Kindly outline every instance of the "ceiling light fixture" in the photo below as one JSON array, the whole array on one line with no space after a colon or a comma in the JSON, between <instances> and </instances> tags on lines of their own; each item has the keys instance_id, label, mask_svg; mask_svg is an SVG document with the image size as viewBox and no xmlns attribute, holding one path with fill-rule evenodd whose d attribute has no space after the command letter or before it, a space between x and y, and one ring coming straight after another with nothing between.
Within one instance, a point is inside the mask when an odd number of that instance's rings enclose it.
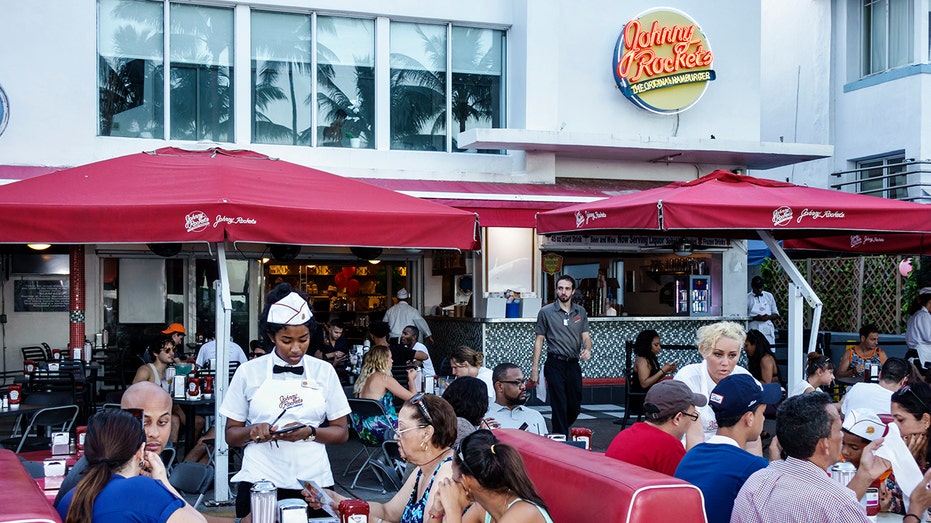
<instances>
[{"instance_id":1,"label":"ceiling light fixture","mask_svg":"<svg viewBox=\"0 0 931 523\"><path fill-rule=\"evenodd\" d=\"M31 249L39 251L44 250L45 250L51 247L51 245L46 243L30 243L26 245Z\"/></svg>"}]
</instances>

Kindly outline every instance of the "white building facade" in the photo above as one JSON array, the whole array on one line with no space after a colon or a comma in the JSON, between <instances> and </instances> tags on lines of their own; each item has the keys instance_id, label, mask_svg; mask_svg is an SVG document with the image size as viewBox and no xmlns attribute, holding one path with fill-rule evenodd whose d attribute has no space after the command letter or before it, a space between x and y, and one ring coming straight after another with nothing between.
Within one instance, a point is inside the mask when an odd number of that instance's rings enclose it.
<instances>
[{"instance_id":1,"label":"white building facade","mask_svg":"<svg viewBox=\"0 0 931 523\"><path fill-rule=\"evenodd\" d=\"M791 57L760 59L775 51L765 29L771 15L789 23L794 15L770 2L677 0L667 5L693 19L707 40L715 77L687 110L660 115L627 101L615 82L613 53L625 23L661 6L649 1L476 0L472 2L274 1L46 0L42 2L10 2L3 6L4 31L0 31L0 86L7 97L0 146L0 178L13 179L164 146L248 149L349 177L364 178L411 194L478 211L483 225L483 251L466 256L466 270L475 280L475 316L485 315L484 293L517 290L546 295L539 240L531 226L534 211L704 175L716 169L751 169L755 175L793 171L788 165L829 155L832 138L846 145L835 154L833 170L849 169L848 161L904 150L907 157L922 158L921 111L907 111L910 124L879 115L854 114L853 108L883 90L889 110L899 111L896 99L923 99L924 71L870 86L845 63L826 64L813 52L793 66ZM12 348L47 341L61 345L68 337L67 313L13 311L15 272L2 291L9 317L5 345ZM86 331L90 337L107 325L107 258L150 256L147 252L92 245L87 251ZM408 268L406 285L415 289L415 303L426 313L443 304L451 281L426 254L397 252L385 255ZM720 280L716 316L745 315L746 264L740 249L724 249L713 260ZM163 318L196 325L200 320L193 293L202 286L194 254L180 254L180 286L166 294L178 296L179 313ZM776 75L790 94L792 81L813 79L803 92L818 93L828 86L824 71L834 74L832 95L777 105L769 93ZM847 6L837 1L831 14L819 3L797 2L800 10L817 12L802 28L817 34L816 47L830 44L820 31ZM241 280L262 289L265 276L257 257L245 260ZM249 338L255 338L255 316L261 297L255 291L243 297ZM815 180L823 160L795 167L796 181ZM577 254L579 265L610 264L619 254ZM913 41L913 56L927 61L927 38ZM927 17L914 5L914 25L927 35ZM637 248L627 266L650 263ZM304 254L337 257L345 253L305 249ZM831 103L845 119L829 126ZM608 277L625 278L623 270L610 265ZM844 31L837 31L832 46L842 48ZM18 368L17 356L10 350L6 366Z\"/></svg>"}]
</instances>

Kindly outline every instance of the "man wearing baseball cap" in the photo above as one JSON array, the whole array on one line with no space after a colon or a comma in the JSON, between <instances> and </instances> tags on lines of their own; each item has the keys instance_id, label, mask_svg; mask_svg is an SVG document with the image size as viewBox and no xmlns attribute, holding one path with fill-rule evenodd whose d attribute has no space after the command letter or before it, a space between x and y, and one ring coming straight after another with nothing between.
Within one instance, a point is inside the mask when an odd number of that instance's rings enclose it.
<instances>
[{"instance_id":1,"label":"man wearing baseball cap","mask_svg":"<svg viewBox=\"0 0 931 523\"><path fill-rule=\"evenodd\" d=\"M160 332L165 335L170 337L176 348L181 347L183 340L185 336L185 329L183 325L179 323L172 323L164 330Z\"/></svg>"},{"instance_id":2,"label":"man wearing baseball cap","mask_svg":"<svg viewBox=\"0 0 931 523\"><path fill-rule=\"evenodd\" d=\"M747 442L758 440L763 429L765 406L777 404L783 396L779 383L761 385L750 374L731 374L720 381L712 391L708 402L714 412L718 426L716 434L707 441L692 448L681 461L675 473L676 477L696 485L703 493L708 523L725 523L730 521L734 500L747 478L756 471L767 467L768 460L745 451Z\"/></svg>"},{"instance_id":3,"label":"man wearing baseball cap","mask_svg":"<svg viewBox=\"0 0 931 523\"><path fill-rule=\"evenodd\" d=\"M703 394L693 393L685 382L674 380L660 381L650 388L644 400L645 421L636 423L616 436L607 449L606 456L672 476L685 453L682 441L689 426L699 418L695 408L707 405L707 399Z\"/></svg>"}]
</instances>

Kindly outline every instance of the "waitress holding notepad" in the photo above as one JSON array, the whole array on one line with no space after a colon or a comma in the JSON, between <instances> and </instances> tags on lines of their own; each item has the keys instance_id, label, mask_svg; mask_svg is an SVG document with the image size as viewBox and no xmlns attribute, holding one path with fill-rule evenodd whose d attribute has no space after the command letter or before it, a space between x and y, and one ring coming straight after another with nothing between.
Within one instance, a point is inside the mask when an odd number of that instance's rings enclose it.
<instances>
[{"instance_id":1,"label":"waitress holding notepad","mask_svg":"<svg viewBox=\"0 0 931 523\"><path fill-rule=\"evenodd\" d=\"M234 376L219 412L227 416L226 439L231 446L245 446L242 468L230 481L239 483L236 502L236 517L243 517L250 512L250 489L255 482L266 478L277 486L279 499L301 498L300 492L303 487L298 480L312 480L323 487L334 484L325 445L343 443L348 439L347 416L351 410L333 366L306 355L313 331L317 328L305 297L285 283L279 285L267 296L259 331L273 342L275 347L271 357L253 359L241 365ZM328 421L328 426L320 428L324 421Z\"/></svg>"}]
</instances>

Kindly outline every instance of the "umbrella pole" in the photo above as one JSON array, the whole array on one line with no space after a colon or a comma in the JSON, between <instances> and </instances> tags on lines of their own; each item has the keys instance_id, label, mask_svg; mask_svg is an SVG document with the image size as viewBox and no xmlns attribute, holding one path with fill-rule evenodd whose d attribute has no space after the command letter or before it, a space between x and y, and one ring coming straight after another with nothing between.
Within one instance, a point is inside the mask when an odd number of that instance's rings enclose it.
<instances>
[{"instance_id":1,"label":"umbrella pole","mask_svg":"<svg viewBox=\"0 0 931 523\"><path fill-rule=\"evenodd\" d=\"M220 279L216 289L215 314L217 362L215 372L215 386L214 390L216 427L215 436L215 479L214 484L216 501L227 501L229 497L228 471L229 467L229 449L225 439L226 418L220 414L220 409L228 387L229 371L229 360L228 356L230 339L231 311L232 310L226 259L225 244L221 241L217 246L217 260Z\"/></svg>"},{"instance_id":2,"label":"umbrella pole","mask_svg":"<svg viewBox=\"0 0 931 523\"><path fill-rule=\"evenodd\" d=\"M770 232L765 230L757 230L758 234L788 275L792 283L789 287L789 337L788 352L789 358L787 383L791 385L799 382L806 377L803 374L803 356L800 352L803 347L803 315L802 298L806 300L813 309L812 326L808 352L815 352L823 303L795 265L789 258Z\"/></svg>"}]
</instances>

